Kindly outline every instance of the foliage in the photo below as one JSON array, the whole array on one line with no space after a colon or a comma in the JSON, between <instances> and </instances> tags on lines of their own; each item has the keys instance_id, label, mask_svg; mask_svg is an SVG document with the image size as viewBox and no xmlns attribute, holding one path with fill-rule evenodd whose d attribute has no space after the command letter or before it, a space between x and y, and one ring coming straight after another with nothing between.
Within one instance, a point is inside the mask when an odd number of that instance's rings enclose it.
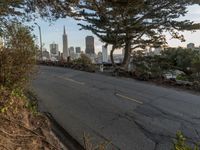
<instances>
[{"instance_id":1,"label":"foliage","mask_svg":"<svg viewBox=\"0 0 200 150\"><path fill-rule=\"evenodd\" d=\"M177 76L176 79L179 80L188 81L189 80L188 76L184 75L185 74L181 74Z\"/></svg>"},{"instance_id":2,"label":"foliage","mask_svg":"<svg viewBox=\"0 0 200 150\"><path fill-rule=\"evenodd\" d=\"M183 135L182 132L178 131L176 135L176 140L174 142L173 150L199 150L199 146L197 145L193 146L195 147L193 148L186 143L186 139Z\"/></svg>"},{"instance_id":3,"label":"foliage","mask_svg":"<svg viewBox=\"0 0 200 150\"><path fill-rule=\"evenodd\" d=\"M36 112L33 111L35 111L32 106L27 108L27 98L23 96L22 90L18 89L12 89L12 90L2 86L0 86L0 123L1 121L0 130L0 137L1 135L0 143L1 147L0 149L16 149L14 150L20 149L27 150L32 149L30 150L36 149L34 150L43 149L62 149L62 148L59 141L55 139L55 137L52 133L50 125L50 123L45 116ZM29 112L31 108L32 112ZM32 115L34 114L32 113L36 114L38 115Z\"/></svg>"},{"instance_id":4,"label":"foliage","mask_svg":"<svg viewBox=\"0 0 200 150\"><path fill-rule=\"evenodd\" d=\"M192 62L195 57L199 55L199 53L198 52L191 49L185 49L178 47L180 48L171 48L167 49L162 52L162 56L164 57L166 62L170 62L171 66L168 66L173 69L178 69L189 75L193 72L191 71L192 63Z\"/></svg>"},{"instance_id":5,"label":"foliage","mask_svg":"<svg viewBox=\"0 0 200 150\"><path fill-rule=\"evenodd\" d=\"M194 74L196 74L197 77L200 77L200 54L198 55L196 55L192 60L191 66L192 66Z\"/></svg>"},{"instance_id":6,"label":"foliage","mask_svg":"<svg viewBox=\"0 0 200 150\"><path fill-rule=\"evenodd\" d=\"M162 78L163 74L164 73L168 72L171 70L178 70L184 72L184 74L178 76L177 79L179 80L192 81L199 80L199 66L200 60L199 62L200 53L197 51L189 49L185 49L178 47L180 48L170 48L166 49L161 52L161 55L146 56L141 51L139 52L134 52L132 58L132 63L136 68L135 72L137 75L135 76L140 76L137 74L146 74L148 73L149 78L157 79Z\"/></svg>"},{"instance_id":7,"label":"foliage","mask_svg":"<svg viewBox=\"0 0 200 150\"><path fill-rule=\"evenodd\" d=\"M55 19L69 15L72 10L71 7L72 5L77 3L78 0L71 0L67 1L59 0L44 0L40 1L36 0L1 0L0 3L0 22L5 22L12 19L15 19L20 20L18 19L29 21L38 17L47 18L52 20Z\"/></svg>"},{"instance_id":8,"label":"foliage","mask_svg":"<svg viewBox=\"0 0 200 150\"><path fill-rule=\"evenodd\" d=\"M38 106L36 101L27 101L26 105L26 109L27 107L34 115L38 115Z\"/></svg>"},{"instance_id":9,"label":"foliage","mask_svg":"<svg viewBox=\"0 0 200 150\"><path fill-rule=\"evenodd\" d=\"M104 150L108 149L108 147L111 142L103 142L101 143L96 145L94 144L93 143L90 136L84 133L83 137L84 145L85 150Z\"/></svg>"},{"instance_id":10,"label":"foliage","mask_svg":"<svg viewBox=\"0 0 200 150\"><path fill-rule=\"evenodd\" d=\"M4 46L0 48L0 84L7 87L12 88L19 87L23 87L25 82L28 80L29 76L32 72L35 64L35 56L37 49L36 45L35 45L33 37L30 32L28 27L22 25L18 23L13 23L13 22L9 24L8 25L4 31L4 37L5 41Z\"/></svg>"},{"instance_id":11,"label":"foliage","mask_svg":"<svg viewBox=\"0 0 200 150\"><path fill-rule=\"evenodd\" d=\"M96 35L104 42L107 44L111 44L113 47L111 51L111 59L114 66L113 53L116 48L122 48L125 50L124 59L122 66L127 66L131 53L136 49L140 48L144 49L146 46L150 46L157 47L166 44L166 37L163 35L168 31L172 37L184 41L183 35L179 35L180 31L189 30L195 30L200 28L200 24L195 24L189 20L185 20L181 21L176 18L183 16L187 13L187 6L197 3L197 1L183 0L184 1L176 0L167 0L169 1L158 0L154 1L150 0L142 1L144 0L127 0L123 1L117 0L118 1L93 0L95 1L87 0L83 0L78 6L77 11L82 20L86 22L78 24L84 29L92 31Z\"/></svg>"},{"instance_id":12,"label":"foliage","mask_svg":"<svg viewBox=\"0 0 200 150\"><path fill-rule=\"evenodd\" d=\"M72 63L72 65L73 63L72 68L80 70L82 70L90 72L95 72L95 65L93 64L92 63L91 59L85 54L81 54L80 58L73 60Z\"/></svg>"},{"instance_id":13,"label":"foliage","mask_svg":"<svg viewBox=\"0 0 200 150\"><path fill-rule=\"evenodd\" d=\"M79 61L83 64L85 65L92 64L92 62L90 58L85 54L81 54Z\"/></svg>"}]
</instances>

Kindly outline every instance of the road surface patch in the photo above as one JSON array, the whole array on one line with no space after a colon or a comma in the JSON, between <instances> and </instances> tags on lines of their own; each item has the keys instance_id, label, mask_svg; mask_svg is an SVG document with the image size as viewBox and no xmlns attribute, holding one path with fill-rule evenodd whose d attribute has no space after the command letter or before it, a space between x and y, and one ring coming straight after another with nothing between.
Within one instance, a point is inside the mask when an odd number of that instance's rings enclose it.
<instances>
[{"instance_id":1,"label":"road surface patch","mask_svg":"<svg viewBox=\"0 0 200 150\"><path fill-rule=\"evenodd\" d=\"M117 93L116 92L116 96L126 99L130 100L142 105L144 103L140 101L133 98L131 98L127 96Z\"/></svg>"}]
</instances>

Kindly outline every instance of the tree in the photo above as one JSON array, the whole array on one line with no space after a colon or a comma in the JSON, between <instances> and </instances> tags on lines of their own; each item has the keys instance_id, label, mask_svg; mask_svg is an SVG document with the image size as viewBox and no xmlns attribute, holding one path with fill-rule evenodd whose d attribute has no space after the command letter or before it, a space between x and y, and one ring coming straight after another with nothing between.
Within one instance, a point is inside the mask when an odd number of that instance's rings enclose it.
<instances>
[{"instance_id":1,"label":"tree","mask_svg":"<svg viewBox=\"0 0 200 150\"><path fill-rule=\"evenodd\" d=\"M187 6L198 3L195 1L184 0L182 1L176 0L133 0L108 0L110 1L102 0L85 0L80 3L79 4L77 9L78 15L83 18L80 19L86 22L78 24L84 29L89 30L99 37L101 41L108 45L108 44L112 45L112 49L110 54L113 65L115 66L113 58L113 53L116 48L122 48L125 50L124 59L121 67L126 67L129 61L130 56L133 51L139 48L144 48L147 46L158 46L167 44L166 41L165 33L169 32L173 38L179 39L183 41L184 37L178 33L179 31L190 30L195 30L200 28L200 24L196 24L188 20L182 20L184 21L177 20L180 16L184 16L187 12Z\"/></svg>"},{"instance_id":2,"label":"tree","mask_svg":"<svg viewBox=\"0 0 200 150\"><path fill-rule=\"evenodd\" d=\"M74 5L79 1L77 0L64 0L66 1L60 0L12 0L1 0L0 3L0 36L2 36L3 29L4 30L6 30L6 26L12 21L19 22L32 21L37 18L40 17L49 21L56 20L56 19L72 15L72 9Z\"/></svg>"},{"instance_id":3,"label":"tree","mask_svg":"<svg viewBox=\"0 0 200 150\"><path fill-rule=\"evenodd\" d=\"M68 15L70 15L70 13L72 10L72 6L78 2L78 0L54 0L40 0L42 1L36 0L1 0L0 5L0 16L1 22L3 18L4 19L8 18L10 19L17 16L24 17L32 17L28 19L34 19L34 17L39 17L38 14L41 17L50 17L47 19L54 19L67 16Z\"/></svg>"}]
</instances>

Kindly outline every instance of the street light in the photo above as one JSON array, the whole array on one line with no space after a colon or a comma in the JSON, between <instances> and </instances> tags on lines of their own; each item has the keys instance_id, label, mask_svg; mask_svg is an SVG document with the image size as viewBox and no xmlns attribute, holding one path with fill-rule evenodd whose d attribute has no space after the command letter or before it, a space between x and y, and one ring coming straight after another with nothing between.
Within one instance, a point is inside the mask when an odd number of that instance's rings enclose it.
<instances>
[{"instance_id":1,"label":"street light","mask_svg":"<svg viewBox=\"0 0 200 150\"><path fill-rule=\"evenodd\" d=\"M41 61L42 59L42 54L43 56L42 51L42 39L41 28L37 23L33 23L38 26L40 39L40 45L41 57Z\"/></svg>"}]
</instances>

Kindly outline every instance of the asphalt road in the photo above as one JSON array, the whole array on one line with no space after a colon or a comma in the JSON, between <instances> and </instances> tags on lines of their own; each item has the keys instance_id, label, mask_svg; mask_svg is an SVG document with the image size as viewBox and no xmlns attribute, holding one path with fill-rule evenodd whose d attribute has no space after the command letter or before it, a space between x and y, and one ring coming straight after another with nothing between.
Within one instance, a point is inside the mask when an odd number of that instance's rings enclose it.
<instances>
[{"instance_id":1,"label":"asphalt road","mask_svg":"<svg viewBox=\"0 0 200 150\"><path fill-rule=\"evenodd\" d=\"M96 143L105 141L110 142L108 149L135 150L169 150L172 146L172 142L175 137L176 131L181 130L190 141L200 141L200 95L194 94L187 92L153 85L146 82L138 81L132 79L111 77L99 74L89 73L63 68L40 66L39 72L32 85L41 102L40 108L50 112L62 127L66 130L81 143L83 144L83 134L89 134L92 138L92 142Z\"/></svg>"}]
</instances>

